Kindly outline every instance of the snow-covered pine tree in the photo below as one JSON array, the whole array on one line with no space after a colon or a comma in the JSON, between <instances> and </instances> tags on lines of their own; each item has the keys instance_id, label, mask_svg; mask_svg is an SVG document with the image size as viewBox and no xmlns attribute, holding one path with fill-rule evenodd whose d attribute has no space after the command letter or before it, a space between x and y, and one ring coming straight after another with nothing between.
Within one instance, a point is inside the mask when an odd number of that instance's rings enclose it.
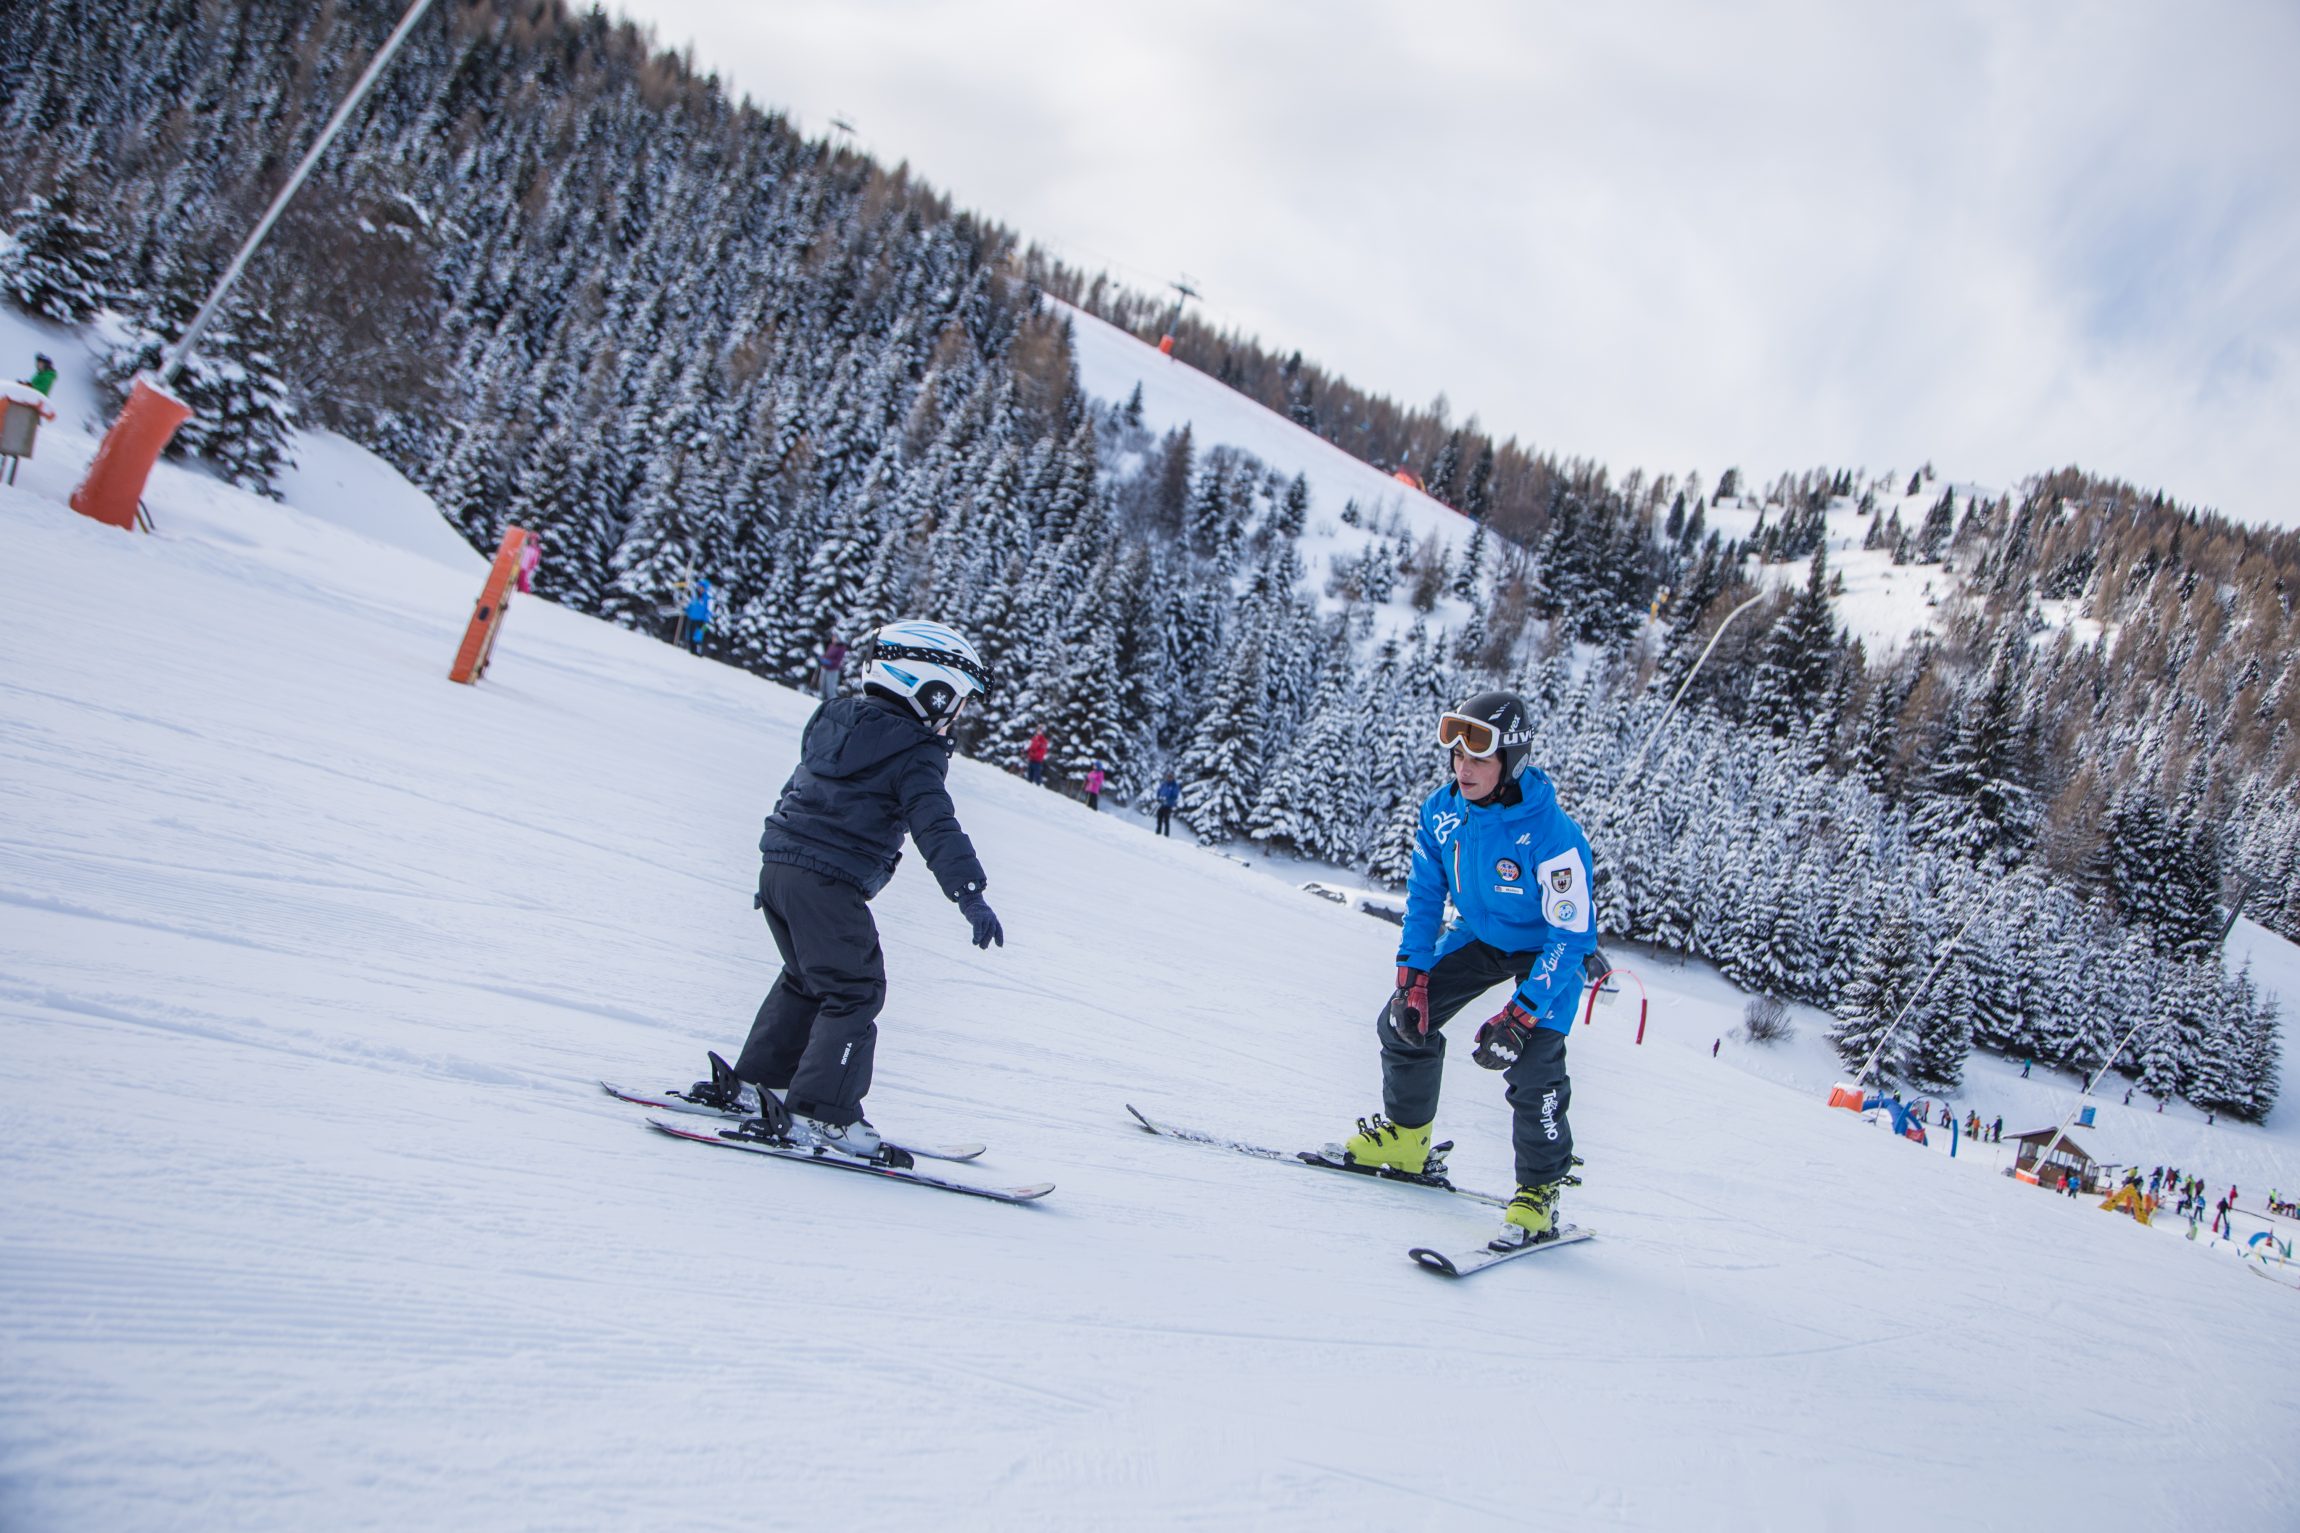
<instances>
[{"instance_id":1,"label":"snow-covered pine tree","mask_svg":"<svg viewBox=\"0 0 2300 1533\"><path fill-rule=\"evenodd\" d=\"M292 464L287 448L296 420L284 379L268 340L269 316L249 304L244 290L234 290L170 386L195 412L168 442L169 458L198 457L232 482L277 499L274 478ZM99 381L123 399L135 374L158 369L167 351L186 331L202 300L198 275L185 266L171 265L153 292L125 300L136 312L111 331L111 344L98 363ZM501 526L500 498L495 508L496 526Z\"/></svg>"},{"instance_id":2,"label":"snow-covered pine tree","mask_svg":"<svg viewBox=\"0 0 2300 1533\"><path fill-rule=\"evenodd\" d=\"M1912 1034L1907 1057L1910 1080L1922 1089L1945 1092L1958 1089L1971 1047L1974 1024L1972 977L1966 966L1952 958L1914 1009L1906 1030Z\"/></svg>"},{"instance_id":3,"label":"snow-covered pine tree","mask_svg":"<svg viewBox=\"0 0 2300 1533\"><path fill-rule=\"evenodd\" d=\"M1887 1042L1888 1030L1908 1003L1921 976L1910 920L1902 910L1888 906L1860 965L1846 989L1846 1003L1828 1037L1847 1072L1858 1071L1873 1053L1877 1053L1872 1080L1886 1088L1910 1079L1910 1034L1905 1026Z\"/></svg>"},{"instance_id":4,"label":"snow-covered pine tree","mask_svg":"<svg viewBox=\"0 0 2300 1533\"><path fill-rule=\"evenodd\" d=\"M2015 636L2007 635L1999 644L1983 684L1958 698L1952 737L1937 755L1918 792L1912 815L1912 827L1922 840L1975 862L2008 865L2022 857L2034 840L2039 812L2031 786L2029 702L2019 667Z\"/></svg>"},{"instance_id":5,"label":"snow-covered pine tree","mask_svg":"<svg viewBox=\"0 0 2300 1533\"><path fill-rule=\"evenodd\" d=\"M633 508L633 515L609 562L612 577L604 601L605 615L622 626L668 633L674 620L665 611L687 601L695 581L712 573L697 567L685 490L687 456L682 454L658 461Z\"/></svg>"},{"instance_id":6,"label":"snow-covered pine tree","mask_svg":"<svg viewBox=\"0 0 2300 1533\"><path fill-rule=\"evenodd\" d=\"M0 295L28 314L65 324L81 324L113 302L113 236L82 207L68 177L46 196L35 196L12 214L10 234L0 241Z\"/></svg>"},{"instance_id":7,"label":"snow-covered pine tree","mask_svg":"<svg viewBox=\"0 0 2300 1533\"><path fill-rule=\"evenodd\" d=\"M1365 720L1358 679L1345 646L1329 646L1316 691L1304 717L1281 733L1281 753L1265 773L1246 827L1250 838L1302 857L1345 864L1353 861L1360 840L1372 768L1371 754L1365 747Z\"/></svg>"},{"instance_id":8,"label":"snow-covered pine tree","mask_svg":"<svg viewBox=\"0 0 2300 1533\"><path fill-rule=\"evenodd\" d=\"M1473 618L1476 604L1482 592L1484 570L1488 555L1486 526L1480 521L1474 525L1464 553L1454 572L1449 593L1458 599L1473 603Z\"/></svg>"},{"instance_id":9,"label":"snow-covered pine tree","mask_svg":"<svg viewBox=\"0 0 2300 1533\"><path fill-rule=\"evenodd\" d=\"M2232 1109L2253 1122L2264 1121L2276 1104L2280 1089L2281 1049L2280 1004L2274 995L2263 992L2246 1024L2242 1060L2245 1089L2244 1099Z\"/></svg>"},{"instance_id":10,"label":"snow-covered pine tree","mask_svg":"<svg viewBox=\"0 0 2300 1533\"><path fill-rule=\"evenodd\" d=\"M1219 840L1233 838L1245 829L1258 788L1265 732L1258 710L1263 687L1260 639L1250 635L1235 650L1179 764L1182 815L1202 837Z\"/></svg>"},{"instance_id":11,"label":"snow-covered pine tree","mask_svg":"<svg viewBox=\"0 0 2300 1533\"><path fill-rule=\"evenodd\" d=\"M1824 544L1813 551L1805 585L1768 632L1760 648L1758 666L1750 687L1749 719L1779 737L1786 737L1804 730L1827 695L1835 670L1838 649Z\"/></svg>"}]
</instances>

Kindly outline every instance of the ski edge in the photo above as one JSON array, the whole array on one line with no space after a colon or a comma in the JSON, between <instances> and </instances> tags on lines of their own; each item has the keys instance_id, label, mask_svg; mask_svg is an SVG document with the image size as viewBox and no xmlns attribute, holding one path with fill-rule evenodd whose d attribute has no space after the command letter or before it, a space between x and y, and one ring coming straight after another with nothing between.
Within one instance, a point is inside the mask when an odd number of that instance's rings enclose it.
<instances>
[{"instance_id":1,"label":"ski edge","mask_svg":"<svg viewBox=\"0 0 2300 1533\"><path fill-rule=\"evenodd\" d=\"M669 1093L653 1096L629 1091L600 1078L597 1083L608 1096L631 1105L730 1122L744 1121L741 1117L695 1103L668 1099ZM894 1145L915 1157L955 1163L971 1162L986 1153L987 1146L981 1144L919 1145L890 1141Z\"/></svg>"},{"instance_id":2,"label":"ski edge","mask_svg":"<svg viewBox=\"0 0 2300 1533\"><path fill-rule=\"evenodd\" d=\"M1404 1186L1418 1187L1499 1208L1507 1207L1508 1199L1489 1193L1452 1184L1444 1185L1342 1163L1318 1151L1285 1152L1254 1145L1197 1130L1183 1128L1152 1119L1128 1102L1126 1109L1141 1127L1155 1135L1229 1151L1252 1158L1285 1163L1295 1163L1318 1169Z\"/></svg>"},{"instance_id":3,"label":"ski edge","mask_svg":"<svg viewBox=\"0 0 2300 1533\"><path fill-rule=\"evenodd\" d=\"M1056 1190L1052 1182L1008 1188L987 1186L958 1181L907 1168L890 1167L834 1155L745 1141L721 1133L706 1133L654 1118L644 1120L649 1128L668 1137L744 1151L803 1164L810 1164L898 1181L1011 1204L1030 1204Z\"/></svg>"},{"instance_id":4,"label":"ski edge","mask_svg":"<svg viewBox=\"0 0 2300 1533\"><path fill-rule=\"evenodd\" d=\"M1591 1239L1595 1232L1584 1227L1567 1225L1555 1238L1506 1252L1495 1252L1485 1247L1459 1253L1448 1253L1434 1248L1418 1247L1408 1250L1409 1258L1420 1268L1449 1278L1460 1279L1499 1264Z\"/></svg>"}]
</instances>

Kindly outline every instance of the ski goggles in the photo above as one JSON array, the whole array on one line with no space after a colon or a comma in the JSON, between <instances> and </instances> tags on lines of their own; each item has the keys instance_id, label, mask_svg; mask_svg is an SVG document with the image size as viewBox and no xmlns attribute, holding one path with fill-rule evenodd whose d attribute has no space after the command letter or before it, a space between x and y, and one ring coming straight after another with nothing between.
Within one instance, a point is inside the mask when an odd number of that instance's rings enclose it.
<instances>
[{"instance_id":1,"label":"ski goggles","mask_svg":"<svg viewBox=\"0 0 2300 1533\"><path fill-rule=\"evenodd\" d=\"M1437 728L1437 743L1449 749L1457 749L1474 758L1484 759L1495 754L1501 743L1500 732L1489 722L1472 716L1450 711L1441 715Z\"/></svg>"},{"instance_id":2,"label":"ski goggles","mask_svg":"<svg viewBox=\"0 0 2300 1533\"><path fill-rule=\"evenodd\" d=\"M964 655L948 650L895 643L881 642L874 645L873 658L901 660L941 666L966 676L975 682L978 687L987 692L990 686L990 677L986 668L978 662Z\"/></svg>"}]
</instances>

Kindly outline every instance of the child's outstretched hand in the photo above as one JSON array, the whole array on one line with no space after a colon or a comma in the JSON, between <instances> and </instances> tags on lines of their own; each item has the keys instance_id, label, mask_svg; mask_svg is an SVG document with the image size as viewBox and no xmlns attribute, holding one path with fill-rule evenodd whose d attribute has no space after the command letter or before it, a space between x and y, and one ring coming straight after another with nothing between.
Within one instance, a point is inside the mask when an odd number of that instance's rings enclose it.
<instances>
[{"instance_id":1,"label":"child's outstretched hand","mask_svg":"<svg viewBox=\"0 0 2300 1533\"><path fill-rule=\"evenodd\" d=\"M976 947L987 950L993 943L1003 946L1003 929L998 919L978 889L968 888L959 899L960 910L972 926L972 942Z\"/></svg>"}]
</instances>

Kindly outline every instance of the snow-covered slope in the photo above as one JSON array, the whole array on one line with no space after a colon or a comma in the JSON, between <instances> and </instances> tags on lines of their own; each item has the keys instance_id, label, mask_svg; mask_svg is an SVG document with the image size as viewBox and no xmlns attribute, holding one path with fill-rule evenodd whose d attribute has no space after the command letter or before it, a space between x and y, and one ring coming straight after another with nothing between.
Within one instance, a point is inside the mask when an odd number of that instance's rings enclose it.
<instances>
[{"instance_id":1,"label":"snow-covered slope","mask_svg":"<svg viewBox=\"0 0 2300 1533\"><path fill-rule=\"evenodd\" d=\"M1122 405L1140 388L1143 423L1156 434L1190 425L1196 451L1225 445L1246 452L1286 478L1302 475L1311 492L1311 509L1298 546L1313 590L1321 592L1337 560L1358 556L1381 528L1399 525L1413 544L1429 537L1458 557L1466 550L1474 528L1468 518L1199 371L1085 311L1056 304L1071 320L1081 387L1106 404ZM1374 614L1378 630L1401 633L1417 619L1402 588ZM1432 630L1457 629L1470 615L1466 602L1443 595L1425 617ZM1345 505L1355 500L1362 524L1354 527L1341 521ZM1497 555L1488 549L1488 571Z\"/></svg>"},{"instance_id":2,"label":"snow-covered slope","mask_svg":"<svg viewBox=\"0 0 2300 1533\"><path fill-rule=\"evenodd\" d=\"M1128 1126L1124 1103L1290 1147L1335 1137L1379 1102L1370 1016L1387 989L1395 928L969 761L952 778L1010 942L987 955L916 867L876 901L893 980L872 1117L890 1130L991 1143L974 1177L1057 1182L1044 1205L1011 1209L668 1142L592 1081L682 1082L741 1036L775 963L750 901L758 821L792 762L805 698L541 602L517 602L484 685L444 680L480 574L167 468L153 482L156 538L96 526L57 503L79 469L65 432L0 507L0 1526L30 1528L1464 1527L1847 1528L1916 1503L1963 1528L2283 1526L2298 1495L2300 1297L2219 1250L2007 1182L1984 1155L1927 1153L1838 1111L1737 1043L1710 1058L1740 999L1699 972L1642 964L1656 1007L1643 1048L1626 997L1575 1038L1573 1120L1588 1179L1566 1205L1599 1239L1453 1285L1409 1265L1408 1245L1478 1241L1490 1216L1467 1204L1153 1140ZM1464 1182L1507 1188L1506 1115L1496 1081L1458 1058L1441 1124ZM2199 1169L2257 1165L2300 1185L2289 1108L2265 1129L2187 1124ZM397 492L351 478L337 506Z\"/></svg>"},{"instance_id":3,"label":"snow-covered slope","mask_svg":"<svg viewBox=\"0 0 2300 1533\"><path fill-rule=\"evenodd\" d=\"M1340 523L1340 508L1354 498L1370 523L1388 524L1394 513L1417 542L1427 535L1460 553L1472 529L1466 517L1220 383L1081 309L1058 305L1072 321L1081 385L1104 403L1123 404L1139 386L1145 424L1158 433L1189 424L1197 446L1227 445L1246 451L1286 476L1304 474L1312 490L1313 510L1300 547L1314 587L1321 587L1336 559L1358 555L1372 534ZM1829 559L1846 584L1835 604L1840 624L1875 656L1945 627L1940 608L1957 597L1957 577L1939 564L1894 565L1889 550L1861 548L1870 520L1846 499L1829 514ZM1708 510L1705 524L1729 539L1748 541L1765 516L1778 521L1782 511L1750 498L1734 498ZM1919 495L1884 495L1884 510L1914 531L1939 492L1929 484ZM1401 631L1415 616L1400 593L1376 617L1383 632ZM1432 627L1458 627L1468 617L1467 605L1447 597L1428 615ZM1759 570L1759 578L1775 583L1801 583L1807 566L1799 561ZM1982 492L1980 487L1959 485L1960 500Z\"/></svg>"}]
</instances>

